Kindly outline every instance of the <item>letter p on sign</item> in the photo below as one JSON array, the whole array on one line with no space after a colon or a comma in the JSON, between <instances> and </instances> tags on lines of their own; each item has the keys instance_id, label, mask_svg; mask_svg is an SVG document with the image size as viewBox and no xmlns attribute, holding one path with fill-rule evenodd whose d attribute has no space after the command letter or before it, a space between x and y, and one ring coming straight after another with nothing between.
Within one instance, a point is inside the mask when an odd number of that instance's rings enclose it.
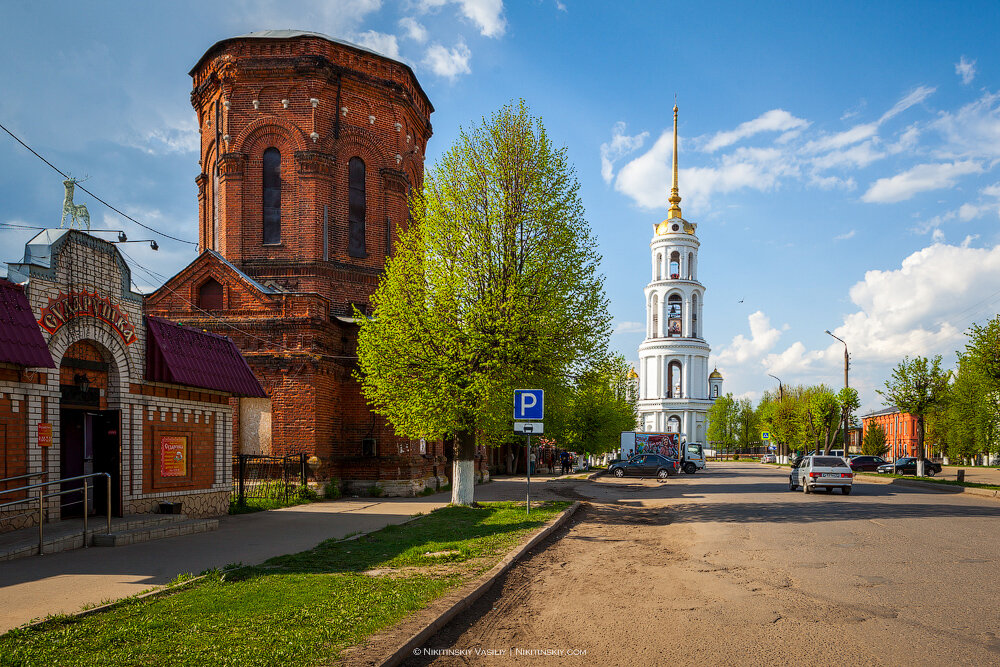
<instances>
[{"instance_id":1,"label":"letter p on sign","mask_svg":"<svg viewBox=\"0 0 1000 667\"><path fill-rule=\"evenodd\" d=\"M514 420L542 420L544 417L544 391L540 389L519 389L514 391Z\"/></svg>"}]
</instances>

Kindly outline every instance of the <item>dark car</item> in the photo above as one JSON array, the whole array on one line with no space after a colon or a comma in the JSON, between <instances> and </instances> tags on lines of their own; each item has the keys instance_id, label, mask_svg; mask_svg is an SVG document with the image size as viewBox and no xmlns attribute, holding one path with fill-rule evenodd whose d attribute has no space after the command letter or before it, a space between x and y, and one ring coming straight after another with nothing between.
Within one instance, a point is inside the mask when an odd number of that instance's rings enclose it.
<instances>
[{"instance_id":1,"label":"dark car","mask_svg":"<svg viewBox=\"0 0 1000 667\"><path fill-rule=\"evenodd\" d=\"M672 458L657 454L639 454L627 460L612 464L609 468L609 473L619 478L627 476L646 477L655 477L663 479L678 473L680 468L677 460Z\"/></svg>"},{"instance_id":2,"label":"dark car","mask_svg":"<svg viewBox=\"0 0 1000 667\"><path fill-rule=\"evenodd\" d=\"M853 457L849 460L849 464L852 470L856 472L862 471L867 472L875 472L880 466L888 464L886 460L879 456L858 455Z\"/></svg>"},{"instance_id":3,"label":"dark car","mask_svg":"<svg viewBox=\"0 0 1000 667\"><path fill-rule=\"evenodd\" d=\"M882 465L877 468L877 473L885 473L901 475L916 475L917 471L917 459L914 457L903 457L893 462ZM942 471L941 465L925 458L924 461L924 468L926 476L931 476Z\"/></svg>"}]
</instances>

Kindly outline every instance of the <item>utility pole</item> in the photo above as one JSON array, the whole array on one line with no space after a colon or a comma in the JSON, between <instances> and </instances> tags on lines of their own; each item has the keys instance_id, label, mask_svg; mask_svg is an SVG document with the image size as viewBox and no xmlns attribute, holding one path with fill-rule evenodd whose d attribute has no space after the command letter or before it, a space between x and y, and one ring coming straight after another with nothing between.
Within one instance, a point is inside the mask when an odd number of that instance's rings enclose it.
<instances>
[{"instance_id":1,"label":"utility pole","mask_svg":"<svg viewBox=\"0 0 1000 667\"><path fill-rule=\"evenodd\" d=\"M844 344L844 385L845 389L849 387L848 381L849 359L848 347L845 341L841 339L828 330L824 332ZM848 427L849 415L845 409L843 412L843 429L844 457L846 461L848 454Z\"/></svg>"},{"instance_id":2,"label":"utility pole","mask_svg":"<svg viewBox=\"0 0 1000 667\"><path fill-rule=\"evenodd\" d=\"M779 381L779 403L783 401L783 385L781 379L771 374L767 375ZM787 443L779 443L781 450L781 455L786 457L790 456L790 452L786 451L787 447ZM782 461L783 464L788 461Z\"/></svg>"}]
</instances>

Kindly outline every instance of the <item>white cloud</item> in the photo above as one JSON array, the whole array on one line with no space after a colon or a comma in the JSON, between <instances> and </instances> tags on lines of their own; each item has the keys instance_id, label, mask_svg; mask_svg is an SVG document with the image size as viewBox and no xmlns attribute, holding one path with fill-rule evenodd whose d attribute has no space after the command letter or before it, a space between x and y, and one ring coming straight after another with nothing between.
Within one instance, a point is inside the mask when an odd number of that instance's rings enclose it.
<instances>
[{"instance_id":1,"label":"white cloud","mask_svg":"<svg viewBox=\"0 0 1000 667\"><path fill-rule=\"evenodd\" d=\"M427 41L428 35L427 29L415 19L411 17L404 17L397 22L401 28L406 32L406 36L416 42L421 44Z\"/></svg>"},{"instance_id":2,"label":"white cloud","mask_svg":"<svg viewBox=\"0 0 1000 667\"><path fill-rule=\"evenodd\" d=\"M976 72L975 65L977 60L967 60L966 56L962 55L960 61L961 62L955 64L955 73L960 76L963 84L967 85L971 83L975 76Z\"/></svg>"},{"instance_id":3,"label":"white cloud","mask_svg":"<svg viewBox=\"0 0 1000 667\"><path fill-rule=\"evenodd\" d=\"M353 34L354 41L358 44L390 58L397 60L400 58L397 36L383 33L371 30L360 33Z\"/></svg>"},{"instance_id":4,"label":"white cloud","mask_svg":"<svg viewBox=\"0 0 1000 667\"><path fill-rule=\"evenodd\" d=\"M741 365L753 360L759 361L761 357L773 349L781 335L779 330L771 326L769 318L760 309L747 317L750 331L750 339L740 333L727 345L718 350L714 356L719 364L734 365Z\"/></svg>"},{"instance_id":5,"label":"white cloud","mask_svg":"<svg viewBox=\"0 0 1000 667\"><path fill-rule=\"evenodd\" d=\"M625 334L644 333L646 328L644 323L631 321L623 321L616 324L613 331L613 334Z\"/></svg>"},{"instance_id":6,"label":"white cloud","mask_svg":"<svg viewBox=\"0 0 1000 667\"><path fill-rule=\"evenodd\" d=\"M426 11L437 9L448 4L457 4L462 15L478 27L482 35L489 37L499 37L505 33L507 23L504 14L504 8L502 0L419 0L418 5L421 10Z\"/></svg>"},{"instance_id":7,"label":"white cloud","mask_svg":"<svg viewBox=\"0 0 1000 667\"><path fill-rule=\"evenodd\" d=\"M812 166L819 170L850 166L862 168L886 156L884 152L877 150L872 139L843 150L834 150L811 160Z\"/></svg>"},{"instance_id":8,"label":"white cloud","mask_svg":"<svg viewBox=\"0 0 1000 667\"><path fill-rule=\"evenodd\" d=\"M432 72L440 76L453 80L460 74L467 74L471 72L469 64L471 52L461 39L452 50L437 43L432 44L427 50L424 63Z\"/></svg>"},{"instance_id":9,"label":"white cloud","mask_svg":"<svg viewBox=\"0 0 1000 667\"><path fill-rule=\"evenodd\" d=\"M835 236L833 240L848 240L852 238L856 235L856 230L852 229L850 231L840 235Z\"/></svg>"},{"instance_id":10,"label":"white cloud","mask_svg":"<svg viewBox=\"0 0 1000 667\"><path fill-rule=\"evenodd\" d=\"M643 132L634 136L625 135L626 124L622 121L618 121L612 129L612 138L610 142L602 143L600 148L601 158L601 175L606 183L612 182L614 162L642 147L649 133Z\"/></svg>"},{"instance_id":11,"label":"white cloud","mask_svg":"<svg viewBox=\"0 0 1000 667\"><path fill-rule=\"evenodd\" d=\"M990 159L1000 159L1000 93L984 93L980 99L965 106L953 113L942 113L931 127L944 135L946 142L940 153L946 157L984 157Z\"/></svg>"},{"instance_id":12,"label":"white cloud","mask_svg":"<svg viewBox=\"0 0 1000 667\"><path fill-rule=\"evenodd\" d=\"M936 91L936 88L920 86L916 89L902 98L879 119L878 124L880 125L913 106L920 103Z\"/></svg>"},{"instance_id":13,"label":"white cloud","mask_svg":"<svg viewBox=\"0 0 1000 667\"><path fill-rule=\"evenodd\" d=\"M804 151L808 153L816 153L840 148L860 142L871 138L877 134L878 125L874 123L856 125L848 130L811 141L804 146Z\"/></svg>"},{"instance_id":14,"label":"white cloud","mask_svg":"<svg viewBox=\"0 0 1000 667\"><path fill-rule=\"evenodd\" d=\"M959 176L983 172L982 166L974 161L964 161L951 163L921 164L891 177L878 179L862 197L863 201L870 203L892 203L906 200L921 192L938 189L952 187Z\"/></svg>"},{"instance_id":15,"label":"white cloud","mask_svg":"<svg viewBox=\"0 0 1000 667\"><path fill-rule=\"evenodd\" d=\"M807 127L809 123L781 109L773 109L750 121L746 121L733 130L718 132L706 142L703 148L706 152L712 152L735 143L741 140L762 132L785 132Z\"/></svg>"},{"instance_id":16,"label":"white cloud","mask_svg":"<svg viewBox=\"0 0 1000 667\"><path fill-rule=\"evenodd\" d=\"M363 21L367 16L382 8L382 0L340 0L333 2L326 0L313 0L302 3L278 2L271 0L238 0L234 10L226 13L228 18L235 24L250 30L260 30L262 26L281 28L293 26L309 26L309 30L314 30L331 35L351 34Z\"/></svg>"}]
</instances>

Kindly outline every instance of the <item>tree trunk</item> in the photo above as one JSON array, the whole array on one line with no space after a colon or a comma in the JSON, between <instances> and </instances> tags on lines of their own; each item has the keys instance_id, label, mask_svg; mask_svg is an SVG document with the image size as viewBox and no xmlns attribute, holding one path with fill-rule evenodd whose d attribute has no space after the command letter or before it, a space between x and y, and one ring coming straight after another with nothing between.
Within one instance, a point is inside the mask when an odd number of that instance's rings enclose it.
<instances>
[{"instance_id":1,"label":"tree trunk","mask_svg":"<svg viewBox=\"0 0 1000 667\"><path fill-rule=\"evenodd\" d=\"M453 470L452 504L468 506L474 504L475 468L475 434L470 428L456 433L456 443Z\"/></svg>"}]
</instances>

